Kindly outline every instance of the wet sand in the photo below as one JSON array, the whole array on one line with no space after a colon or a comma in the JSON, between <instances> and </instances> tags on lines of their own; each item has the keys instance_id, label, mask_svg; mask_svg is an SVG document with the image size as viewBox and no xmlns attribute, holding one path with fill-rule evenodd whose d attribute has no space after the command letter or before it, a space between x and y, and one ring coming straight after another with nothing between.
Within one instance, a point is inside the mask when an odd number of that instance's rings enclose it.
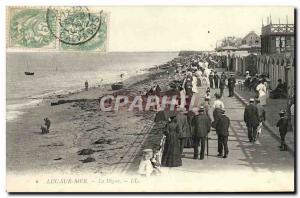
<instances>
[{"instance_id":1,"label":"wet sand","mask_svg":"<svg viewBox=\"0 0 300 198\"><path fill-rule=\"evenodd\" d=\"M158 144L163 132L160 127L155 126L152 129L155 113L154 111L142 112L131 112L127 111L111 112L105 112L99 111L97 99L101 96L114 93L110 89L110 85L90 89L87 91L83 91L56 98L50 98L46 99L37 107L30 109L23 115L13 122L7 122L7 172L13 174L29 174L41 172L63 171L73 173L88 172L92 173L109 174L126 171L133 161L137 159L137 155L141 154L140 149ZM139 91L149 90L151 86L158 84L165 91L171 78L162 70L136 76L124 81L125 89L134 94L138 94ZM48 117L51 121L50 133L41 135L40 125L44 124L43 118ZM84 101L61 104L52 107L49 103L63 99L68 100L89 99ZM146 133L152 128L150 135Z\"/></svg>"}]
</instances>

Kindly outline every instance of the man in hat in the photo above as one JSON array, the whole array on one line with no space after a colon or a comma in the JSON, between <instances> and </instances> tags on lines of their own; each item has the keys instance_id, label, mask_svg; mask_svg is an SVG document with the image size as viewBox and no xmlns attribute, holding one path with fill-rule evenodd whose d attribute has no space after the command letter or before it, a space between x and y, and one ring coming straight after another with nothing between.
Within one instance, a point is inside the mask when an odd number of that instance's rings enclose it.
<instances>
[{"instance_id":1,"label":"man in hat","mask_svg":"<svg viewBox=\"0 0 300 198\"><path fill-rule=\"evenodd\" d=\"M184 114L187 114L187 112L185 108L178 108L177 111L176 117L177 123L179 127L179 134L180 148L181 156L183 153L184 145L186 145L186 141L191 135L190 136L189 126L187 118L188 117Z\"/></svg>"},{"instance_id":2,"label":"man in hat","mask_svg":"<svg viewBox=\"0 0 300 198\"><path fill-rule=\"evenodd\" d=\"M191 96L193 95L193 90L192 92L193 85L192 81L193 81L192 73L190 72L188 72L185 79L184 80L182 87L184 87L186 94L186 95Z\"/></svg>"},{"instance_id":3,"label":"man in hat","mask_svg":"<svg viewBox=\"0 0 300 198\"><path fill-rule=\"evenodd\" d=\"M228 85L229 93L229 97L233 97L234 95L234 88L236 83L236 79L234 78L233 74L231 74L228 80Z\"/></svg>"},{"instance_id":4,"label":"man in hat","mask_svg":"<svg viewBox=\"0 0 300 198\"><path fill-rule=\"evenodd\" d=\"M212 89L214 88L214 74L212 70L209 75L209 81L211 90Z\"/></svg>"},{"instance_id":5,"label":"man in hat","mask_svg":"<svg viewBox=\"0 0 300 198\"><path fill-rule=\"evenodd\" d=\"M252 98L251 98L248 105L245 107L244 116L244 120L248 129L248 137L250 142L255 142L256 140L257 134L257 128L259 124L259 117L258 110L254 103L254 99Z\"/></svg>"},{"instance_id":6,"label":"man in hat","mask_svg":"<svg viewBox=\"0 0 300 198\"><path fill-rule=\"evenodd\" d=\"M257 73L252 79L251 82L251 89L255 91L256 90L256 86L257 86L259 81L259 77Z\"/></svg>"},{"instance_id":7,"label":"man in hat","mask_svg":"<svg viewBox=\"0 0 300 198\"><path fill-rule=\"evenodd\" d=\"M287 146L285 142L285 137L288 130L288 120L285 116L285 113L282 109L281 112L279 114L280 118L277 123L276 126L279 127L279 131L281 139L281 143L280 148L281 151L287 151Z\"/></svg>"},{"instance_id":8,"label":"man in hat","mask_svg":"<svg viewBox=\"0 0 300 198\"><path fill-rule=\"evenodd\" d=\"M194 159L198 159L198 148L200 143L201 148L200 153L200 160L204 159L205 147L205 141L207 137L207 134L210 132L211 124L209 117L206 115L205 110L203 106L200 106L199 113L199 114L194 117L192 121L192 125L194 128Z\"/></svg>"},{"instance_id":9,"label":"man in hat","mask_svg":"<svg viewBox=\"0 0 300 198\"><path fill-rule=\"evenodd\" d=\"M217 132L218 138L218 156L221 157L224 150L224 154L223 158L227 158L229 151L227 141L228 143L229 130L230 122L229 118L225 115L225 110L220 110L221 112L221 114L215 122L216 134Z\"/></svg>"},{"instance_id":10,"label":"man in hat","mask_svg":"<svg viewBox=\"0 0 300 198\"><path fill-rule=\"evenodd\" d=\"M219 82L220 78L218 74L217 75L217 71L215 71L214 74L214 78L215 88L219 88Z\"/></svg>"},{"instance_id":11,"label":"man in hat","mask_svg":"<svg viewBox=\"0 0 300 198\"><path fill-rule=\"evenodd\" d=\"M220 96L222 97L223 96L223 92L225 87L226 81L225 83L226 79L226 76L224 72L223 72L220 79L219 90L220 88Z\"/></svg>"}]
</instances>

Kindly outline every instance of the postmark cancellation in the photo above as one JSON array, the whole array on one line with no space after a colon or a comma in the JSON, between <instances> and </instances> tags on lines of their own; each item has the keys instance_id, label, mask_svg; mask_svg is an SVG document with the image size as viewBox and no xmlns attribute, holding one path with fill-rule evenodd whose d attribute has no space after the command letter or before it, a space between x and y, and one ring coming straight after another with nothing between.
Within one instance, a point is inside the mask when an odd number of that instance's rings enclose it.
<instances>
[{"instance_id":1,"label":"postmark cancellation","mask_svg":"<svg viewBox=\"0 0 300 198\"><path fill-rule=\"evenodd\" d=\"M98 51L105 52L107 48L107 37L109 17L109 13L103 11L103 9L96 7L74 6L70 7L7 7L7 48L10 50L33 51L37 50L48 51Z\"/></svg>"}]
</instances>

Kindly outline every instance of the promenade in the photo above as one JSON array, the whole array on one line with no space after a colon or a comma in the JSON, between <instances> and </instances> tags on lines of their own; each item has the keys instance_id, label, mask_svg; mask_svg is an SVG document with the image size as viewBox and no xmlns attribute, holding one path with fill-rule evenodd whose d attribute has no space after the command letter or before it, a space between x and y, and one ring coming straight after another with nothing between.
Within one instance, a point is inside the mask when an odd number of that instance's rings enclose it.
<instances>
[{"instance_id":1,"label":"promenade","mask_svg":"<svg viewBox=\"0 0 300 198\"><path fill-rule=\"evenodd\" d=\"M228 89L225 89L225 93L222 99L225 105L226 115L230 118L229 141L228 139L229 152L229 156L225 159L217 157L217 138L216 133L213 129L209 134L209 155L205 156L204 160L197 160L193 159L193 149L184 149L183 166L174 168L162 168L164 175L163 177L179 178L180 176L197 180L196 186L203 186L203 191L224 191L228 192L245 191L252 191L250 190L263 191L274 190L274 186L278 187L278 190L289 190L293 187L294 165L294 153L290 151L280 151L278 147L280 143L276 137L267 129L263 128L262 133L259 138L255 143L249 143L247 135L247 129L243 120L244 105L240 100L235 97L228 98ZM204 93L204 88L198 89ZM215 99L212 97L211 105ZM212 90L213 96L216 90ZM211 107L210 113L213 112Z\"/></svg>"}]
</instances>

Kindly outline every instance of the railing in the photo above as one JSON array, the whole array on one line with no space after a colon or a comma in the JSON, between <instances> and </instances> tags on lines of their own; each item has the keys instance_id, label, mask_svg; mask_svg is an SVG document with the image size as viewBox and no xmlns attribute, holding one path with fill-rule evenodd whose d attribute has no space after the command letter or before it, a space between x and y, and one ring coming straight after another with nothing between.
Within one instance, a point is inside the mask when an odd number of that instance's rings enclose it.
<instances>
[{"instance_id":1,"label":"railing","mask_svg":"<svg viewBox=\"0 0 300 198\"><path fill-rule=\"evenodd\" d=\"M266 26L263 26L262 29L262 33L263 35L272 34L277 34L281 33L288 34L294 34L294 24L270 24Z\"/></svg>"}]
</instances>

